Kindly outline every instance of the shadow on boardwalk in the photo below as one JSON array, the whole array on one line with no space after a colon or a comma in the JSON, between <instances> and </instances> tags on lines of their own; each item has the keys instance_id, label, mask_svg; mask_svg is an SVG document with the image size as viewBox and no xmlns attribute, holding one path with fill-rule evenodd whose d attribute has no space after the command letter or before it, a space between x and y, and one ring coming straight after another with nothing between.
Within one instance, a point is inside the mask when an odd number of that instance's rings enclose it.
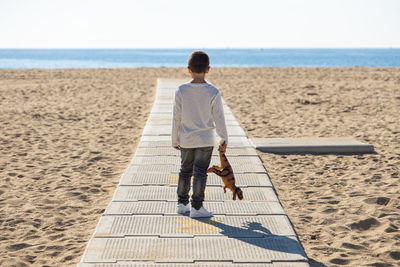
<instances>
[{"instance_id":1,"label":"shadow on boardwalk","mask_svg":"<svg viewBox=\"0 0 400 267\"><path fill-rule=\"evenodd\" d=\"M212 218L195 218L194 220L217 227L223 230L219 233L228 237L237 239L243 242L265 249L278 251L286 253L298 254L306 258L308 257L303 253L302 248L299 242L295 239L290 238L286 236L275 235L268 229L264 227L261 223L257 222L247 222L243 227L236 227L225 224ZM274 242L264 242L263 237L272 237L280 240L284 245L279 245ZM327 267L322 263L318 262L312 259L309 259L310 266L321 267Z\"/></svg>"},{"instance_id":2,"label":"shadow on boardwalk","mask_svg":"<svg viewBox=\"0 0 400 267\"><path fill-rule=\"evenodd\" d=\"M281 236L272 234L270 230L264 227L258 222L247 222L242 228L228 225L216 220L212 218L196 218L197 221L211 225L220 228L222 231L219 233L231 238L234 238L252 245L260 247L265 249L278 251L287 253L298 254L305 257L305 255L302 251L300 244L297 240L290 238L286 236ZM266 240L261 237L273 237L280 240L284 246L278 245L274 242L262 242Z\"/></svg>"}]
</instances>

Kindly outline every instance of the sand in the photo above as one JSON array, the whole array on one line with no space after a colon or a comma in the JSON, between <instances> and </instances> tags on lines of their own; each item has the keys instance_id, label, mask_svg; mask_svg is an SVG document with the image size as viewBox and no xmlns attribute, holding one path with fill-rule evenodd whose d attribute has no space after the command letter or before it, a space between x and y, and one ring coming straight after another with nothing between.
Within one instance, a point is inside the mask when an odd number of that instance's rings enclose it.
<instances>
[{"instance_id":1,"label":"sand","mask_svg":"<svg viewBox=\"0 0 400 267\"><path fill-rule=\"evenodd\" d=\"M282 69L244 69L237 75L232 71L220 71L218 76L213 79L214 84L220 87L224 97L249 137L350 137L373 144L377 153L364 155L279 155L260 153L281 201L298 234L308 256L316 262L321 262L329 266L343 265L354 266L400 266L400 184L399 180L400 164L400 69L364 68L314 68L306 69L288 68Z\"/></svg>"},{"instance_id":2,"label":"sand","mask_svg":"<svg viewBox=\"0 0 400 267\"><path fill-rule=\"evenodd\" d=\"M280 155L260 153L281 201L297 232L313 266L398 266L400 257L400 187L399 178L400 146L400 68L244 68L238 69L216 68L211 70L208 79L217 86L249 137L350 137L373 144L377 153L362 155ZM145 69L0 70L0 175L0 266L73 266L78 263L102 213L110 201L122 174L133 155L154 99L157 77L186 78L186 69L163 68Z\"/></svg>"}]
</instances>

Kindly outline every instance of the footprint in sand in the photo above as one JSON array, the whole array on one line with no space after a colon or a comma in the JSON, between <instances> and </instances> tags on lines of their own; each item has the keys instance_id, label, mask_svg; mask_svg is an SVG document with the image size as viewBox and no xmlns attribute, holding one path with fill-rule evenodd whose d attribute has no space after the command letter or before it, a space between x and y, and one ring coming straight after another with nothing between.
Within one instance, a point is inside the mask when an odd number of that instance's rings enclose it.
<instances>
[{"instance_id":1,"label":"footprint in sand","mask_svg":"<svg viewBox=\"0 0 400 267\"><path fill-rule=\"evenodd\" d=\"M356 250L362 250L367 249L363 246L362 246L350 243L344 242L343 244L342 242L342 247Z\"/></svg>"},{"instance_id":2,"label":"footprint in sand","mask_svg":"<svg viewBox=\"0 0 400 267\"><path fill-rule=\"evenodd\" d=\"M390 257L395 260L400 260L400 251L393 251L389 253Z\"/></svg>"},{"instance_id":3,"label":"footprint in sand","mask_svg":"<svg viewBox=\"0 0 400 267\"><path fill-rule=\"evenodd\" d=\"M337 258L333 258L335 259L331 259L330 262L331 263L341 265L347 265L349 262L349 260L345 259Z\"/></svg>"},{"instance_id":4,"label":"footprint in sand","mask_svg":"<svg viewBox=\"0 0 400 267\"><path fill-rule=\"evenodd\" d=\"M14 244L7 247L5 248L9 251L16 251L29 247L33 246L32 245L27 243L17 243L19 244Z\"/></svg>"},{"instance_id":5,"label":"footprint in sand","mask_svg":"<svg viewBox=\"0 0 400 267\"><path fill-rule=\"evenodd\" d=\"M355 230L364 231L369 230L369 229L380 225L379 221L378 221L374 218L369 218L367 219L358 221L358 222L350 224L351 229Z\"/></svg>"},{"instance_id":6,"label":"footprint in sand","mask_svg":"<svg viewBox=\"0 0 400 267\"><path fill-rule=\"evenodd\" d=\"M365 203L370 204L374 204L383 205L385 206L389 203L391 199L386 197L379 197L375 198L375 197L373 198L368 198L364 200Z\"/></svg>"}]
</instances>

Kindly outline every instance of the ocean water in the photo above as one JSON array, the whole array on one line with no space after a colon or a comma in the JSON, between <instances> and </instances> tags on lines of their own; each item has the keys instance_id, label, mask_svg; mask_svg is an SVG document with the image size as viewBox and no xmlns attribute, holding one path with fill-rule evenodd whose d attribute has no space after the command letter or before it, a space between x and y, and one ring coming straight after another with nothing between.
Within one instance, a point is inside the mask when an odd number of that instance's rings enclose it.
<instances>
[{"instance_id":1,"label":"ocean water","mask_svg":"<svg viewBox=\"0 0 400 267\"><path fill-rule=\"evenodd\" d=\"M187 56L196 49L0 49L0 69L61 68L126 68L149 67L185 67L187 63ZM331 67L369 66L374 67L400 67L400 48L389 48L387 49L201 49L209 54L212 67Z\"/></svg>"}]
</instances>

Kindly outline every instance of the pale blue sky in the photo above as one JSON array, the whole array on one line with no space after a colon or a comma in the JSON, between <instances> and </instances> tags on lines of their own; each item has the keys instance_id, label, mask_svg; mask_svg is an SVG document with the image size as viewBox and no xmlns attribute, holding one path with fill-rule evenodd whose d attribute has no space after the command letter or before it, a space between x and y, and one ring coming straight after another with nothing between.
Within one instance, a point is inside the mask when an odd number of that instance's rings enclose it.
<instances>
[{"instance_id":1,"label":"pale blue sky","mask_svg":"<svg viewBox=\"0 0 400 267\"><path fill-rule=\"evenodd\" d=\"M0 48L218 48L276 48L377 47L400 47L400 0L248 0L244 1L224 0L205 0L199 1L183 0L10 0L0 0Z\"/></svg>"}]
</instances>

